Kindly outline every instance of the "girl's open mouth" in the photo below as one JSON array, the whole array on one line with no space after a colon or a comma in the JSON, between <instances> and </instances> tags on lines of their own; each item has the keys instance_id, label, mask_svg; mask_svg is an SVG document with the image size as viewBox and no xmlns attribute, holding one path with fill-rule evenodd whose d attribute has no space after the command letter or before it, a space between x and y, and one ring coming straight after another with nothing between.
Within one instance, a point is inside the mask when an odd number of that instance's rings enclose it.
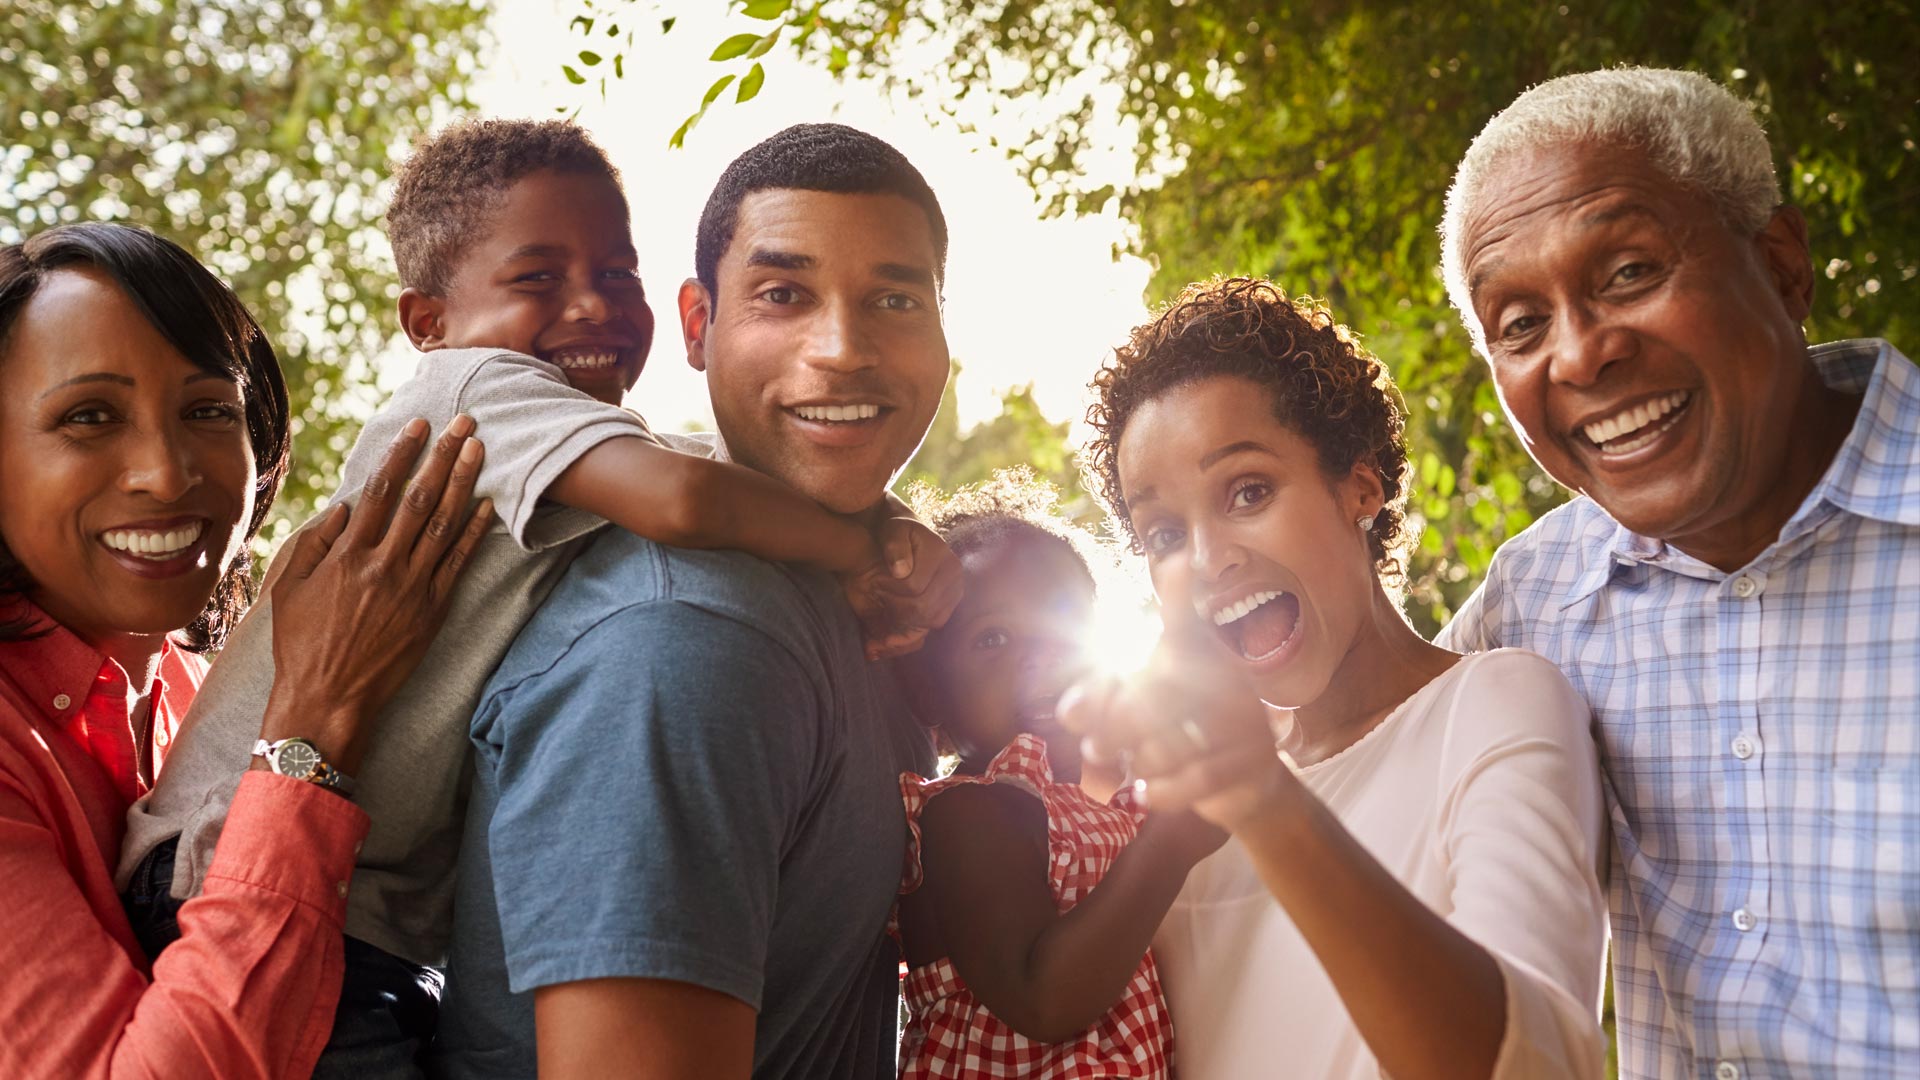
<instances>
[{"instance_id":1,"label":"girl's open mouth","mask_svg":"<svg viewBox=\"0 0 1920 1080\"><path fill-rule=\"evenodd\" d=\"M1216 635L1246 662L1261 663L1275 659L1293 643L1299 628L1300 605L1297 596L1281 590L1268 590L1253 594L1213 614L1212 619Z\"/></svg>"}]
</instances>

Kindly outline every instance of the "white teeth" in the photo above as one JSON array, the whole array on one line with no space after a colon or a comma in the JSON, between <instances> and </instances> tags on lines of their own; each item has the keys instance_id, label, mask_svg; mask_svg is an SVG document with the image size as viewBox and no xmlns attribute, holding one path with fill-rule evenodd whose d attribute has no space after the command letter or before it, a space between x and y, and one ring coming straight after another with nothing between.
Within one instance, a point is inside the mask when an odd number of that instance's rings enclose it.
<instances>
[{"instance_id":1,"label":"white teeth","mask_svg":"<svg viewBox=\"0 0 1920 1080\"><path fill-rule=\"evenodd\" d=\"M1595 444L1603 445L1640 430L1661 419L1688 401L1690 393L1682 391L1622 411L1615 416L1585 425L1582 430Z\"/></svg>"},{"instance_id":2,"label":"white teeth","mask_svg":"<svg viewBox=\"0 0 1920 1080\"><path fill-rule=\"evenodd\" d=\"M1270 590L1251 595L1225 608L1210 614L1201 606L1200 613L1203 618L1209 618L1217 626L1225 626L1242 618L1265 603L1285 595L1283 592Z\"/></svg>"},{"instance_id":3,"label":"white teeth","mask_svg":"<svg viewBox=\"0 0 1920 1080\"><path fill-rule=\"evenodd\" d=\"M205 521L198 521L189 525L167 530L119 529L103 533L102 540L109 548L157 561L176 557L198 541L206 525Z\"/></svg>"},{"instance_id":4,"label":"white teeth","mask_svg":"<svg viewBox=\"0 0 1920 1080\"><path fill-rule=\"evenodd\" d=\"M852 405L795 406L793 410L801 418L814 421L842 422L869 419L879 416L880 406L873 404Z\"/></svg>"},{"instance_id":5,"label":"white teeth","mask_svg":"<svg viewBox=\"0 0 1920 1080\"><path fill-rule=\"evenodd\" d=\"M603 368L612 366L618 361L618 352L598 351L596 352L572 352L555 354L552 362L563 369L574 370Z\"/></svg>"}]
</instances>

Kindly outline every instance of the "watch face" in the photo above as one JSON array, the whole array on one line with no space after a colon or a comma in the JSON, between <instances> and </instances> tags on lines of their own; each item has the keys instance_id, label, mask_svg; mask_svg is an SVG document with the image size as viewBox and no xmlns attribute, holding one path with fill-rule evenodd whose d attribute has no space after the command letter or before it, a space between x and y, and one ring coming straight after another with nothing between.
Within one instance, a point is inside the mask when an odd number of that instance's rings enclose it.
<instances>
[{"instance_id":1,"label":"watch face","mask_svg":"<svg viewBox=\"0 0 1920 1080\"><path fill-rule=\"evenodd\" d=\"M315 748L310 744L300 740L290 740L277 751L275 758L275 771L287 776L303 779L311 775L321 762L321 757Z\"/></svg>"}]
</instances>

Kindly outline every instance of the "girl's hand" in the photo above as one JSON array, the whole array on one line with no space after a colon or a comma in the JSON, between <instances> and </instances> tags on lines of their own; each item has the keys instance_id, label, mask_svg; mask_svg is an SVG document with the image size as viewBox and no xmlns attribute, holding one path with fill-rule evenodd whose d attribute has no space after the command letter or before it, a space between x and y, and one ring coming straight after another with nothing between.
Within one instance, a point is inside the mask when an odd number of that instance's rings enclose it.
<instances>
[{"instance_id":1,"label":"girl's hand","mask_svg":"<svg viewBox=\"0 0 1920 1080\"><path fill-rule=\"evenodd\" d=\"M870 567L842 578L850 602L867 636L867 655L870 660L904 655L919 649L928 633L946 623L961 599L963 578L960 562L938 535L915 517L897 516L885 519L874 533L879 557Z\"/></svg>"},{"instance_id":2,"label":"girl's hand","mask_svg":"<svg viewBox=\"0 0 1920 1080\"><path fill-rule=\"evenodd\" d=\"M341 771L355 772L371 734L370 721L411 674L439 630L458 577L493 520L490 500L465 515L484 456L469 417L454 418L411 483L406 480L426 441L429 425L418 418L408 424L364 487L357 509L337 504L318 525L302 531L271 589L276 676L262 730L262 738L304 737Z\"/></svg>"},{"instance_id":3,"label":"girl's hand","mask_svg":"<svg viewBox=\"0 0 1920 1080\"><path fill-rule=\"evenodd\" d=\"M1190 808L1217 826L1231 830L1298 783L1276 749L1268 709L1227 664L1201 649L1164 641L1146 671L1124 679L1108 676L1078 684L1062 700L1059 714L1063 725L1084 736L1083 757L1090 762L1128 761L1140 798L1155 812Z\"/></svg>"}]
</instances>

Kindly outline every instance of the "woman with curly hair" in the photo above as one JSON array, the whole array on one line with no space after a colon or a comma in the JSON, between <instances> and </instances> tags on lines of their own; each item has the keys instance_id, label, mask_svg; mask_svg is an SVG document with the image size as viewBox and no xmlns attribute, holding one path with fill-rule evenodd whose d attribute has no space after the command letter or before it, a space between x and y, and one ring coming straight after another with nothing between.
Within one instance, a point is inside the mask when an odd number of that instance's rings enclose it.
<instances>
[{"instance_id":1,"label":"woman with curly hair","mask_svg":"<svg viewBox=\"0 0 1920 1080\"><path fill-rule=\"evenodd\" d=\"M1096 761L1127 752L1140 792L1157 811L1191 806L1233 838L1194 869L1154 941L1179 1041L1177 1067L1186 1080L1263 1075L1364 1078L1599 1076L1605 1056L1599 1009L1607 914L1597 879L1604 819L1587 711L1559 670L1537 655L1511 648L1464 657L1429 644L1407 623L1398 604L1407 466L1401 408L1387 371L1318 305L1290 300L1269 282L1238 277L1188 287L1159 317L1137 329L1096 377L1091 470L1136 550L1145 554L1167 631L1158 660L1143 676L1082 686L1061 709Z\"/></svg>"}]
</instances>

